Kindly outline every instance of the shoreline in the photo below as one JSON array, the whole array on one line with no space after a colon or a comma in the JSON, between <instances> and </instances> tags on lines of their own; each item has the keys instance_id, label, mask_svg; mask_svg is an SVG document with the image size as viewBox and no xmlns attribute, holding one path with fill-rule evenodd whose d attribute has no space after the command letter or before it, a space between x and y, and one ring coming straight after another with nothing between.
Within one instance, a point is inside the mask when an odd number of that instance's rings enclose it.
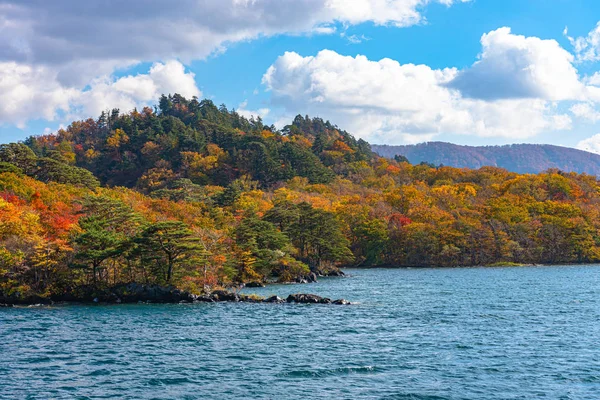
<instances>
[{"instance_id":1,"label":"shoreline","mask_svg":"<svg viewBox=\"0 0 600 400\"><path fill-rule=\"evenodd\" d=\"M76 294L72 293L46 298L34 295L23 298L0 296L0 308L39 305L53 305L58 304L65 305L76 304L83 305L104 304L187 304L210 303L260 303L281 304L286 303L348 305L352 303L344 299L333 299L306 293L291 294L285 299L275 295L268 297L264 297L252 294L243 294L226 290L215 290L208 294L199 295L187 292L171 287L164 287L156 285L144 285L132 283L125 285L121 285L111 288L95 289L86 293Z\"/></svg>"},{"instance_id":2,"label":"shoreline","mask_svg":"<svg viewBox=\"0 0 600 400\"><path fill-rule=\"evenodd\" d=\"M252 294L246 294L224 289L215 290L207 294L200 295L180 290L174 287L168 287L152 284L141 284L133 282L105 288L81 287L75 288L65 294L46 297L33 294L25 297L12 296L5 296L0 293L0 308L12 307L46 305L141 304L185 304L230 302L231 303L295 303L318 304L352 304L344 299L332 299L306 293L291 294L285 299L276 296L264 297ZM597 266L599 264L587 263L527 264L516 264L508 263L495 265L461 266L444 267L440 266L394 266L390 265L368 266L350 266L340 268L341 274L326 276L320 275L319 277L342 277L349 276L341 270L374 270L378 269L387 270L423 270L493 268L509 268ZM303 280L294 282L249 282L244 285L245 288L252 288L267 287L273 285L291 285L317 283L317 280Z\"/></svg>"},{"instance_id":3,"label":"shoreline","mask_svg":"<svg viewBox=\"0 0 600 400\"><path fill-rule=\"evenodd\" d=\"M341 267L341 269L348 270L357 269L361 270L376 269L416 269L420 270L433 269L454 269L477 268L526 268L549 267L558 267L565 266L563 267L582 266L596 266L600 264L590 262L582 263L568 263L553 263L533 264L508 263L504 263L485 265L469 265L447 266L406 266L388 265L366 266L349 266Z\"/></svg>"}]
</instances>

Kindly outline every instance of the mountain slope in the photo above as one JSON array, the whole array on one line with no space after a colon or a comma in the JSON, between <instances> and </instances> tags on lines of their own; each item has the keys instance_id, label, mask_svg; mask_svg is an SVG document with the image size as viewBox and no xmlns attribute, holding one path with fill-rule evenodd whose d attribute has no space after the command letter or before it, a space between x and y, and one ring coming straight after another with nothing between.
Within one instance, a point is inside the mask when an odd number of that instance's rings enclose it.
<instances>
[{"instance_id":1,"label":"mountain slope","mask_svg":"<svg viewBox=\"0 0 600 400\"><path fill-rule=\"evenodd\" d=\"M600 182L596 176L554 171L522 175L499 168L434 168L386 159L373 154L369 144L319 118L298 117L281 131L264 125L260 119L248 119L208 100L188 99L175 95L161 97L158 107L123 113L116 109L92 119L77 121L53 134L31 137L22 143L0 144L0 303L30 302L86 293L82 290L111 287L133 282L173 286L195 293L208 292L219 286L274 280L285 282L315 279L313 274L339 274L336 266L468 266L510 263L560 264L600 262ZM536 157L523 151L505 156L524 165L537 165L549 157L548 151ZM421 146L435 150L436 144Z\"/></svg>"},{"instance_id":2,"label":"mountain slope","mask_svg":"<svg viewBox=\"0 0 600 400\"><path fill-rule=\"evenodd\" d=\"M412 163L428 162L437 165L441 164L452 167L477 169L483 166L494 166L504 168L510 171L520 173L538 173L553 168L568 172L586 173L593 175L600 175L600 155L575 149L551 145L525 144L517 144L502 146L464 146L441 142L429 142L415 145L396 146L380 145L372 145L372 150L382 156L392 158L397 155L403 155Z\"/></svg>"}]
</instances>

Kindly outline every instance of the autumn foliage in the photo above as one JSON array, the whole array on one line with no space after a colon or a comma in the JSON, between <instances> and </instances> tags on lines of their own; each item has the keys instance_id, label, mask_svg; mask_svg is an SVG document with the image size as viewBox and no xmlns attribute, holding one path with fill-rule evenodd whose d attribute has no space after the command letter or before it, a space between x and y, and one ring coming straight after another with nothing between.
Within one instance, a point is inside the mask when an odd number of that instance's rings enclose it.
<instances>
[{"instance_id":1,"label":"autumn foliage","mask_svg":"<svg viewBox=\"0 0 600 400\"><path fill-rule=\"evenodd\" d=\"M177 96L161 97L159 109L122 114L116 109L96 120L78 121L52 135L30 138L23 143L0 146L0 292L9 295L64 293L82 285L112 285L131 281L174 285L198 293L218 286L258 280L294 280L311 272L325 273L340 266L467 266L503 263L545 263L556 264L597 262L600 258L600 197L597 177L551 170L538 174L518 174L490 166L475 170L417 165L375 156L367 143L322 120L299 116L281 131L211 103Z\"/></svg>"}]
</instances>

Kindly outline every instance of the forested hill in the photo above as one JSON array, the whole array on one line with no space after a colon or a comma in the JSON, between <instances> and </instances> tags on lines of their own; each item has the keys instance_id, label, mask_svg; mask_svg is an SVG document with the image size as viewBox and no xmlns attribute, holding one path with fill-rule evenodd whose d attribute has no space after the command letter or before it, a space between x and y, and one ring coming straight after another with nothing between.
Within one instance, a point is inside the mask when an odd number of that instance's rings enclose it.
<instances>
[{"instance_id":1,"label":"forested hill","mask_svg":"<svg viewBox=\"0 0 600 400\"><path fill-rule=\"evenodd\" d=\"M368 144L322 119L298 116L280 131L258 119L248 119L209 100L188 99L175 95L161 98L157 107L123 113L116 109L92 119L77 121L53 134L28 138L22 143L0 144L0 303L32 295L60 299L83 288L99 288L135 282L174 286L195 292L205 292L222 285L271 280L286 281L314 278L314 274L336 274L339 266L466 266L505 263L588 263L600 261L600 187L596 176L552 170L537 174L519 174L499 168L464 169L418 165L375 155Z\"/></svg>"},{"instance_id":2,"label":"forested hill","mask_svg":"<svg viewBox=\"0 0 600 400\"><path fill-rule=\"evenodd\" d=\"M476 169L485 166L491 166L503 168L513 172L522 173L538 173L550 169L557 169L567 172L587 173L593 175L600 175L600 155L571 148L550 145L528 144L517 144L502 146L464 146L442 142L429 142L415 145L396 146L380 145L372 145L373 151L384 157L393 158L397 155L405 156L411 163L417 164L423 162L460 168L469 168Z\"/></svg>"}]
</instances>

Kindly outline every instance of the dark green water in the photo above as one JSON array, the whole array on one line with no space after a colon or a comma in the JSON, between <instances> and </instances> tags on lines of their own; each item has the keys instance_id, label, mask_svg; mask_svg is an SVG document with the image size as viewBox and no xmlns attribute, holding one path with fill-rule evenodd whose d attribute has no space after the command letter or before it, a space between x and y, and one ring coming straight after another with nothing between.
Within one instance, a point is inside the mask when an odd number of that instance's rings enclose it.
<instances>
[{"instance_id":1,"label":"dark green water","mask_svg":"<svg viewBox=\"0 0 600 400\"><path fill-rule=\"evenodd\" d=\"M238 304L82 306L0 309L0 399L95 399L106 398L141 399L583 399L600 399L600 266L577 267L495 268L408 270L350 270L351 277L327 279L313 285L274 286L253 291L262 295L310 292L334 298L343 297L360 304L350 306Z\"/></svg>"}]
</instances>

